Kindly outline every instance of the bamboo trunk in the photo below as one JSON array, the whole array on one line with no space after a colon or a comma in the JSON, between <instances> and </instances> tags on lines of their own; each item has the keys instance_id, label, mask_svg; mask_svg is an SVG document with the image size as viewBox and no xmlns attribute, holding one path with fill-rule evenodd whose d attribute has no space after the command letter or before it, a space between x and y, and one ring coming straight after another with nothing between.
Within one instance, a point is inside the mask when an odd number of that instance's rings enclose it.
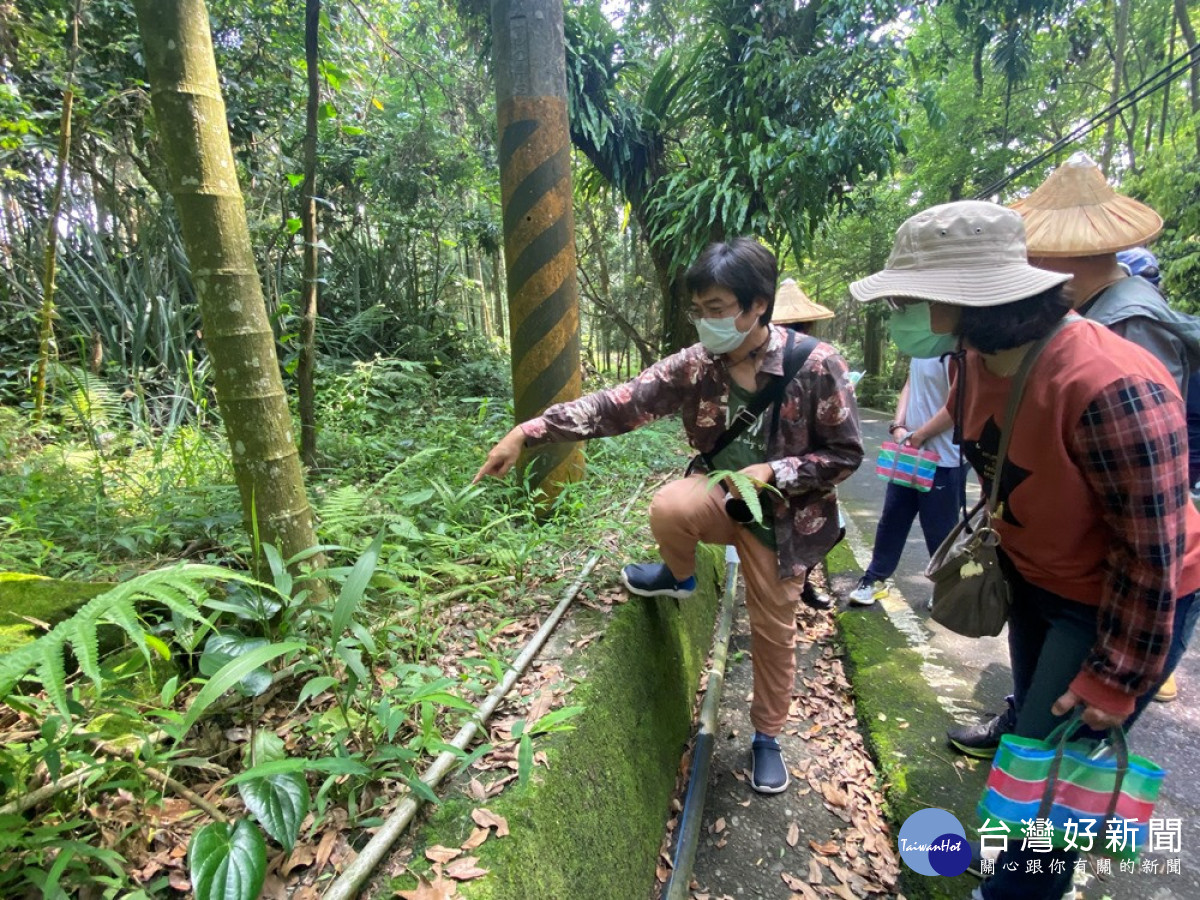
<instances>
[{"instance_id":1,"label":"bamboo trunk","mask_svg":"<svg viewBox=\"0 0 1200 900\"><path fill-rule=\"evenodd\" d=\"M74 96L73 87L75 67L78 53L79 4L77 0L72 21L72 34L68 80L63 96L63 104L60 121L60 135L54 187L47 219L43 274L43 300L40 312L37 372L34 383L34 422L40 422L44 413L48 364L53 351L53 329L58 227L58 216L66 180L67 164L70 152L73 102Z\"/></svg>"},{"instance_id":2,"label":"bamboo trunk","mask_svg":"<svg viewBox=\"0 0 1200 900\"><path fill-rule=\"evenodd\" d=\"M304 142L304 179L302 193L303 280L299 354L297 371L302 460L308 468L315 469L318 464L315 401L315 331L318 312L319 262L317 207L316 202L317 116L320 93L318 73L318 37L321 0L305 0L305 53L307 72L306 128Z\"/></svg>"},{"instance_id":3,"label":"bamboo trunk","mask_svg":"<svg viewBox=\"0 0 1200 900\"><path fill-rule=\"evenodd\" d=\"M257 523L260 538L275 545L285 559L315 544L313 525L271 329L252 252L242 195L238 184L212 46L207 9L203 0L134 0L144 46L151 95L202 318L204 341L212 358L218 401L222 412L247 526Z\"/></svg>"}]
</instances>

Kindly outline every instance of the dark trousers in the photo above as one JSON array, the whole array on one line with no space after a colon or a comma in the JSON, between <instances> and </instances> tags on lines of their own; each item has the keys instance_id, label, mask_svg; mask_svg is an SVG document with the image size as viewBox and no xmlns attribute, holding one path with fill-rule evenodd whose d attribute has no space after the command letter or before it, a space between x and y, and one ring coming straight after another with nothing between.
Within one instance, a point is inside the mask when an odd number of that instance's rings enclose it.
<instances>
[{"instance_id":1,"label":"dark trousers","mask_svg":"<svg viewBox=\"0 0 1200 900\"><path fill-rule=\"evenodd\" d=\"M1050 706L1064 693L1081 668L1096 639L1097 608L1067 599L1026 582L1017 572L1002 552L1001 561L1012 588L1013 604L1007 624L1017 717L1015 730L1018 735L1044 739L1065 717L1052 716ZM984 900L1058 900L1070 885L1077 853L1065 851L1040 852L1022 851L1020 835L1009 835L1008 848L996 861L995 874L986 880L983 887ZM1177 598L1172 638L1162 679L1137 699L1134 711L1125 722L1126 731L1132 726L1161 684L1175 668L1186 649L1200 612L1193 593ZM1028 873L1029 860L1040 860L1040 872Z\"/></svg>"},{"instance_id":2,"label":"dark trousers","mask_svg":"<svg viewBox=\"0 0 1200 900\"><path fill-rule=\"evenodd\" d=\"M959 520L965 487L965 479L969 466L937 467L932 489L927 492L892 483L887 484L884 505L877 526L871 562L865 574L871 581L882 581L893 575L899 563L913 523L918 516L928 551L931 556Z\"/></svg>"}]
</instances>

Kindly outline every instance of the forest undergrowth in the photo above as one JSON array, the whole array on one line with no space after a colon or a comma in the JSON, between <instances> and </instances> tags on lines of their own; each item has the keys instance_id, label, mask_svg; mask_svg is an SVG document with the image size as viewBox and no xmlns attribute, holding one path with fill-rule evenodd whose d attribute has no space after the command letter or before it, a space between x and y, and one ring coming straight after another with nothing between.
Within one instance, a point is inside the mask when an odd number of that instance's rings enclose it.
<instances>
[{"instance_id":1,"label":"forest undergrowth","mask_svg":"<svg viewBox=\"0 0 1200 900\"><path fill-rule=\"evenodd\" d=\"M511 424L503 370L485 358L436 380L418 363L379 358L325 374L320 390L322 468L308 478L323 554L292 561L246 536L217 414L201 403L175 427L148 428L137 397L122 396L81 372L65 372L54 415L35 428L25 410L0 406L0 571L114 582L114 587L58 622L9 617L26 627L28 641L0 658L0 894L7 896L158 898L190 890L197 897L314 896L356 851L356 836L377 825L411 792L436 800L419 776L493 686L594 548L609 547L589 585L610 583L635 527L620 511L649 475L679 469L684 457L675 422L589 445L586 480L566 488L544 515L517 479L469 484L488 448ZM511 713L500 741L456 752L464 767L493 750L522 782L531 775L539 735L570 726L570 706ZM599 588L584 586L583 601L595 600Z\"/></svg>"}]
</instances>

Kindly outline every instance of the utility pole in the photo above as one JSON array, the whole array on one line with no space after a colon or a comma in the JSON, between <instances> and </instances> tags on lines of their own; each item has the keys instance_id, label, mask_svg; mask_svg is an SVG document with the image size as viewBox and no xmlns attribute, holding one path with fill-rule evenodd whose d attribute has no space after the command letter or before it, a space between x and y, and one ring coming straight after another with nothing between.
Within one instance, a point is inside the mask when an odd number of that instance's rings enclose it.
<instances>
[{"instance_id":1,"label":"utility pole","mask_svg":"<svg viewBox=\"0 0 1200 900\"><path fill-rule=\"evenodd\" d=\"M569 132L568 128L562 0L492 0L492 17L503 222L515 411L517 422L534 417L552 404L581 396L579 319ZM550 444L528 452L523 462L531 484L553 499L564 485L581 477L585 464L579 444Z\"/></svg>"}]
</instances>

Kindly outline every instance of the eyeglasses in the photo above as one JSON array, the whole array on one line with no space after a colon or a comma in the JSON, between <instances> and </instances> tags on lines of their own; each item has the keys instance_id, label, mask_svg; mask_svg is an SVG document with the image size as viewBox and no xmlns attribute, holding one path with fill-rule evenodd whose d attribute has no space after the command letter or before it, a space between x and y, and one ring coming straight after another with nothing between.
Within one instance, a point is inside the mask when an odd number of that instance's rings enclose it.
<instances>
[{"instance_id":1,"label":"eyeglasses","mask_svg":"<svg viewBox=\"0 0 1200 900\"><path fill-rule=\"evenodd\" d=\"M686 315L690 322L695 323L702 319L718 319L740 314L740 305L735 303L732 307L716 308L711 308L692 306L687 310Z\"/></svg>"},{"instance_id":2,"label":"eyeglasses","mask_svg":"<svg viewBox=\"0 0 1200 900\"><path fill-rule=\"evenodd\" d=\"M897 312L903 308L919 301L911 298L895 297L885 297L884 301L891 311Z\"/></svg>"}]
</instances>

